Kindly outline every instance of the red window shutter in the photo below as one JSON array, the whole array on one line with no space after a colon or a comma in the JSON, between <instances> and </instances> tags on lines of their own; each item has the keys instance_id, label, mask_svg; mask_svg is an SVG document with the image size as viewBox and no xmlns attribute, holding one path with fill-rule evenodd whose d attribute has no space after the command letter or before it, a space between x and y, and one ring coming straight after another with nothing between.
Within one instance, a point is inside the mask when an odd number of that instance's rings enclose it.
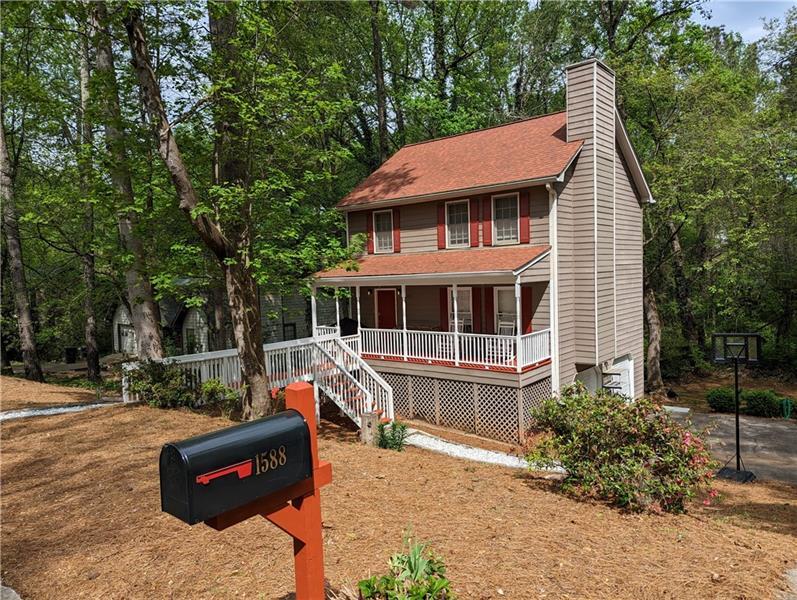
<instances>
[{"instance_id":1,"label":"red window shutter","mask_svg":"<svg viewBox=\"0 0 797 600\"><path fill-rule=\"evenodd\" d=\"M482 230L483 246L492 246L492 224L491 197L485 197L482 201Z\"/></svg>"},{"instance_id":2,"label":"red window shutter","mask_svg":"<svg viewBox=\"0 0 797 600\"><path fill-rule=\"evenodd\" d=\"M437 233L438 249L445 249L446 245L445 224L446 220L445 209L445 203L441 202L438 203Z\"/></svg>"},{"instance_id":3,"label":"red window shutter","mask_svg":"<svg viewBox=\"0 0 797 600\"><path fill-rule=\"evenodd\" d=\"M530 203L528 190L522 190L519 196L519 213L520 243L529 243L530 239L529 214L529 205Z\"/></svg>"},{"instance_id":4,"label":"red window shutter","mask_svg":"<svg viewBox=\"0 0 797 600\"><path fill-rule=\"evenodd\" d=\"M373 218L373 211L368 211L365 213L366 219L367 245L367 254L374 254L374 241Z\"/></svg>"},{"instance_id":5,"label":"red window shutter","mask_svg":"<svg viewBox=\"0 0 797 600\"><path fill-rule=\"evenodd\" d=\"M470 199L470 247L479 247L479 237L478 233L479 229L479 201L476 199Z\"/></svg>"},{"instance_id":6,"label":"red window shutter","mask_svg":"<svg viewBox=\"0 0 797 600\"><path fill-rule=\"evenodd\" d=\"M484 287L484 318L485 324L484 333L492 334L495 333L494 312L494 289L491 285Z\"/></svg>"},{"instance_id":7,"label":"red window shutter","mask_svg":"<svg viewBox=\"0 0 797 600\"><path fill-rule=\"evenodd\" d=\"M532 288L524 285L521 289L521 319L522 333L524 334L532 332L532 313L533 309L532 292Z\"/></svg>"},{"instance_id":8,"label":"red window shutter","mask_svg":"<svg viewBox=\"0 0 797 600\"><path fill-rule=\"evenodd\" d=\"M472 323L474 333L481 333L482 313L481 307L482 293L482 287L474 287L471 292L472 296L473 324Z\"/></svg>"},{"instance_id":9,"label":"red window shutter","mask_svg":"<svg viewBox=\"0 0 797 600\"><path fill-rule=\"evenodd\" d=\"M400 228L400 209L395 207L392 211L393 235L393 249L394 253L398 253L401 251Z\"/></svg>"},{"instance_id":10,"label":"red window shutter","mask_svg":"<svg viewBox=\"0 0 797 600\"><path fill-rule=\"evenodd\" d=\"M448 287L439 287L440 309L440 331L448 331L449 327L448 318Z\"/></svg>"}]
</instances>

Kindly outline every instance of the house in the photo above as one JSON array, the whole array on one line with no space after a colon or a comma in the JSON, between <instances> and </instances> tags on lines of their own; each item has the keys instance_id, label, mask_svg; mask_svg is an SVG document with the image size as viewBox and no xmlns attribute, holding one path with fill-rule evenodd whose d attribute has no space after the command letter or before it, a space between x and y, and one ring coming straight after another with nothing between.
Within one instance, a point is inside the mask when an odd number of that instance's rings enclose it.
<instances>
[{"instance_id":1,"label":"house","mask_svg":"<svg viewBox=\"0 0 797 600\"><path fill-rule=\"evenodd\" d=\"M566 71L566 110L490 128L405 146L340 201L338 207L346 216L347 236L366 235L368 251L358 259L358 270L334 268L316 274L315 288L349 288L353 300L344 312L359 324L350 347L390 385L396 414L514 442L527 430L529 408L577 379L594 389L602 386L635 399L643 393L643 292L642 209L653 199L615 105L615 75L603 62L593 59L569 66Z\"/></svg>"}]
</instances>

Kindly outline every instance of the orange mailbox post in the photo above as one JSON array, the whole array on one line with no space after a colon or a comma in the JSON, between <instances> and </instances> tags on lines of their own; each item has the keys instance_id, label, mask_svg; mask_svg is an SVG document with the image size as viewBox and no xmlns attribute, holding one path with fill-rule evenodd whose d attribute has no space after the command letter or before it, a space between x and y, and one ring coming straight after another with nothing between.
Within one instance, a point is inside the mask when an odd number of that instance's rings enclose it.
<instances>
[{"instance_id":1,"label":"orange mailbox post","mask_svg":"<svg viewBox=\"0 0 797 600\"><path fill-rule=\"evenodd\" d=\"M286 388L286 411L273 416L164 446L160 461L162 509L190 524L202 522L219 531L257 515L266 518L293 538L296 593L297 600L318 600L324 598L323 545L320 488L332 482L332 464L319 460L313 388L309 383L293 383Z\"/></svg>"}]
</instances>

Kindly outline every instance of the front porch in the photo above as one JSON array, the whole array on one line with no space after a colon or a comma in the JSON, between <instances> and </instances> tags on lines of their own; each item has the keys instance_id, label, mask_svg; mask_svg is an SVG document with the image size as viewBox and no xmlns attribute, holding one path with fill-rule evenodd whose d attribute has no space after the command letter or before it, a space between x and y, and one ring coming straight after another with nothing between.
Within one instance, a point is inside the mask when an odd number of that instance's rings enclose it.
<instances>
[{"instance_id":1,"label":"front porch","mask_svg":"<svg viewBox=\"0 0 797 600\"><path fill-rule=\"evenodd\" d=\"M343 335L353 350L367 360L391 361L509 373L524 373L550 363L551 353L550 308L548 282L518 283L514 285L443 285L357 286L327 291L337 297L337 323L314 324L316 336Z\"/></svg>"}]
</instances>

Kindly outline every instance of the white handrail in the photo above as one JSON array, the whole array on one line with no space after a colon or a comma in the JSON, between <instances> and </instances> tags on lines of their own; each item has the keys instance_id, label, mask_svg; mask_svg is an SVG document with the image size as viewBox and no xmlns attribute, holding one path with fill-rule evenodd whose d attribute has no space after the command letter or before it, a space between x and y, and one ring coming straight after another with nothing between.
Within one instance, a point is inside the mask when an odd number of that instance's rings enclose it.
<instances>
[{"instance_id":1,"label":"white handrail","mask_svg":"<svg viewBox=\"0 0 797 600\"><path fill-rule=\"evenodd\" d=\"M328 396L335 400L337 405L360 427L361 421L360 415L373 410L374 403L372 393L346 369L344 365L320 345L313 345L314 350L317 356L316 362L317 376L316 381L320 389ZM326 366L325 361L331 364ZM336 367L330 369L330 365Z\"/></svg>"},{"instance_id":2,"label":"white handrail","mask_svg":"<svg viewBox=\"0 0 797 600\"><path fill-rule=\"evenodd\" d=\"M550 346L550 329L544 329L521 336L521 344L520 361L521 367L529 366L543 361L551 357Z\"/></svg>"},{"instance_id":3,"label":"white handrail","mask_svg":"<svg viewBox=\"0 0 797 600\"><path fill-rule=\"evenodd\" d=\"M364 360L355 352L341 338L334 341L339 347L348 359L343 363L348 371L357 372L357 377L372 394L374 403L374 408L382 411L382 416L390 419L394 419L393 391L391 386Z\"/></svg>"}]
</instances>

